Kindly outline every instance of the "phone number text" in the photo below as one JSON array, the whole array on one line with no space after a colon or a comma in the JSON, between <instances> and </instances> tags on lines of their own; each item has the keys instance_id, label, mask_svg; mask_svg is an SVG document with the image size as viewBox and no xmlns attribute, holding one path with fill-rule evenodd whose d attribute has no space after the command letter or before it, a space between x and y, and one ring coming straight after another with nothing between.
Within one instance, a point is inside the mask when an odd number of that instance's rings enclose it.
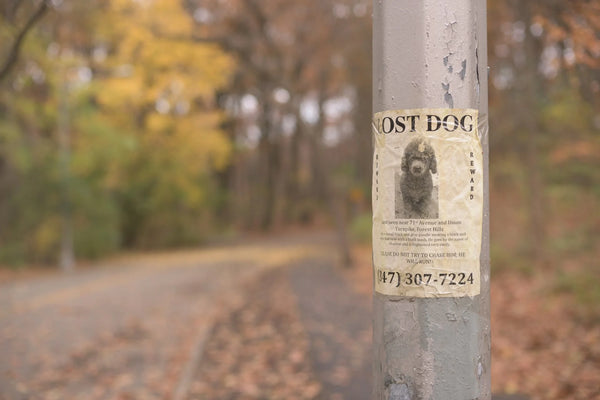
<instances>
[{"instance_id":1,"label":"phone number text","mask_svg":"<svg viewBox=\"0 0 600 400\"><path fill-rule=\"evenodd\" d=\"M377 283L389 285L394 287L407 286L437 285L446 286L457 286L472 285L474 282L473 273L466 273L462 272L452 273L414 273L394 271L378 270L376 272Z\"/></svg>"}]
</instances>

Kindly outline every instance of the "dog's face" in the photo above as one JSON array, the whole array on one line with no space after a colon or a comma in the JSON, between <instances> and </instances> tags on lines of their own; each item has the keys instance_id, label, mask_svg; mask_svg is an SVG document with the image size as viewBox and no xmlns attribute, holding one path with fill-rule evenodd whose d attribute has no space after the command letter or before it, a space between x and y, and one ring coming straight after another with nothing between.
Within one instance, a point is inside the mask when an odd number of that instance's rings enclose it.
<instances>
[{"instance_id":1,"label":"dog's face","mask_svg":"<svg viewBox=\"0 0 600 400\"><path fill-rule=\"evenodd\" d=\"M408 173L416 177L421 177L427 174L431 171L431 173L437 173L437 164L434 151L431 145L423 139L417 138L418 139L413 139L405 149L401 165L401 169L406 173Z\"/></svg>"}]
</instances>

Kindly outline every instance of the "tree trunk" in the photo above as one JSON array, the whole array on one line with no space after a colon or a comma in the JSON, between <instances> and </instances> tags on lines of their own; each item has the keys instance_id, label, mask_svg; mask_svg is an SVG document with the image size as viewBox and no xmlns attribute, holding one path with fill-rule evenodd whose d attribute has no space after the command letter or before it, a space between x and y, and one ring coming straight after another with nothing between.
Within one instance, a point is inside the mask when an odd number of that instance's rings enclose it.
<instances>
[{"instance_id":1,"label":"tree trunk","mask_svg":"<svg viewBox=\"0 0 600 400\"><path fill-rule=\"evenodd\" d=\"M61 180L61 234L59 260L60 269L65 272L71 272L75 267L75 262L73 238L72 213L70 163L70 138L69 107L68 100L69 92L68 83L66 80L66 74L63 74L64 81L59 94L60 98L59 103L57 127L59 150L59 165Z\"/></svg>"},{"instance_id":2,"label":"tree trunk","mask_svg":"<svg viewBox=\"0 0 600 400\"><path fill-rule=\"evenodd\" d=\"M331 159L325 155L323 149L322 135L325 128L323 110L323 99L321 95L319 103L320 116L312 138L313 153L314 157L313 165L314 171L320 184L319 192L323 193L326 203L333 218L337 238L338 252L342 266L350 268L353 264L348 237L345 210L345 199L338 189L334 180L331 175L332 171Z\"/></svg>"},{"instance_id":3,"label":"tree trunk","mask_svg":"<svg viewBox=\"0 0 600 400\"><path fill-rule=\"evenodd\" d=\"M526 168L526 184L528 192L529 218L532 251L536 261L542 263L545 258L546 225L545 220L544 187L541 164L539 154L539 146L542 133L539 118L539 112L538 99L542 96L543 84L541 75L537 68L541 53L541 46L529 29L533 21L532 5L526 1L517 1L519 16L524 24L525 28L524 48L525 54L521 85L522 94L521 101L516 104L519 109L522 125L527 131L526 143L524 147Z\"/></svg>"}]
</instances>

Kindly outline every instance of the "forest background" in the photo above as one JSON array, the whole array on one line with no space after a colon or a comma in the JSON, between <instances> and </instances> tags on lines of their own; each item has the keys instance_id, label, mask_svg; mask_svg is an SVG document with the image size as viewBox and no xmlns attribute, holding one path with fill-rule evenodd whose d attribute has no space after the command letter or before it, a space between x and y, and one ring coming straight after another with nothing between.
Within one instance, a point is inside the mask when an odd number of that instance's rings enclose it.
<instances>
[{"instance_id":1,"label":"forest background","mask_svg":"<svg viewBox=\"0 0 600 400\"><path fill-rule=\"evenodd\" d=\"M291 227L334 226L340 238L340 249L350 263L349 243L370 240L371 134L371 3L366 0L141 0L37 1L1 0L0 5L0 265L10 269L38 264L73 269L76 261L92 260L119 251L195 246L249 232L276 231ZM491 158L490 176L493 273L543 274L551 293L571 293L577 300L583 320L599 318L596 305L600 300L600 215L597 211L600 189L600 3L584 0L488 1Z\"/></svg>"}]
</instances>

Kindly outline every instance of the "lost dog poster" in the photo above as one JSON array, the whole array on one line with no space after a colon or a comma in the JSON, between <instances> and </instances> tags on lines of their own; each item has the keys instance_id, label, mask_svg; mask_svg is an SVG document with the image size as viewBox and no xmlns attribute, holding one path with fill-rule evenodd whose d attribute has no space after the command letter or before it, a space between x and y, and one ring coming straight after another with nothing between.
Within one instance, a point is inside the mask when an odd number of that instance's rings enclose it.
<instances>
[{"instance_id":1,"label":"lost dog poster","mask_svg":"<svg viewBox=\"0 0 600 400\"><path fill-rule=\"evenodd\" d=\"M478 295L480 291L480 262L483 202L483 157L478 128L478 111L471 109L411 109L380 112L374 115L373 126L374 142L373 197L373 253L375 290L381 294L413 297L453 297Z\"/></svg>"}]
</instances>

